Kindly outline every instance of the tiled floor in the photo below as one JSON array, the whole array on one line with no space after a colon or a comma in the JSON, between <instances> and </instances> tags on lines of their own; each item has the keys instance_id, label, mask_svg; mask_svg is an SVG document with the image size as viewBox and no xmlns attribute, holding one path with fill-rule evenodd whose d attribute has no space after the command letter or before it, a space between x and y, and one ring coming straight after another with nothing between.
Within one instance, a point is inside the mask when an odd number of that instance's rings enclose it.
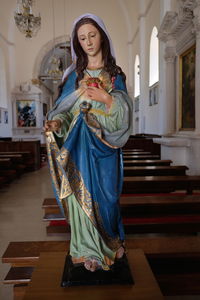
<instances>
[{"instance_id":1,"label":"tiled floor","mask_svg":"<svg viewBox=\"0 0 200 300\"><path fill-rule=\"evenodd\" d=\"M48 237L46 234L46 224L42 222L43 212L41 207L44 197L53 197L50 178L47 167L44 167L38 171L29 173L24 175L18 180L9 185L9 187L0 191L0 255L2 255L10 241L59 240L66 239L63 237ZM12 286L0 284L0 300L13 300ZM184 296L179 297L166 297L167 300L194 300L200 299L200 296ZM0 280L2 281L9 269L9 265L0 263Z\"/></svg>"}]
</instances>

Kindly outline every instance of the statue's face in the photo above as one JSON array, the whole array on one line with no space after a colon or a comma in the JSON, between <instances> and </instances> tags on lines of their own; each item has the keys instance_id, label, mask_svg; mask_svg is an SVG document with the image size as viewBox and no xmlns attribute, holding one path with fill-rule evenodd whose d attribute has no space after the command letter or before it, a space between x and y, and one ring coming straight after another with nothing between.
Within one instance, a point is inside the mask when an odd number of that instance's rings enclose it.
<instances>
[{"instance_id":1,"label":"statue's face","mask_svg":"<svg viewBox=\"0 0 200 300\"><path fill-rule=\"evenodd\" d=\"M84 24L79 28L77 33L79 42L81 46L85 53L89 56L96 56L101 50L101 37L100 33L96 27L91 24Z\"/></svg>"}]
</instances>

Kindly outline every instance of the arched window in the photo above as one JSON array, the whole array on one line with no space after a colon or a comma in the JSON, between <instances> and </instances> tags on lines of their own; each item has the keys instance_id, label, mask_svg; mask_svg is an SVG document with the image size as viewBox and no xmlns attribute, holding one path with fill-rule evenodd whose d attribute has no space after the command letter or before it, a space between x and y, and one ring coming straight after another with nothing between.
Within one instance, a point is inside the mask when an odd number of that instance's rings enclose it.
<instances>
[{"instance_id":1,"label":"arched window","mask_svg":"<svg viewBox=\"0 0 200 300\"><path fill-rule=\"evenodd\" d=\"M136 97L140 95L140 75L139 70L140 72L139 66L140 62L139 61L139 57L140 56L136 55L135 60L134 71L135 75L134 78L135 83L134 92L134 97Z\"/></svg>"},{"instance_id":2,"label":"arched window","mask_svg":"<svg viewBox=\"0 0 200 300\"><path fill-rule=\"evenodd\" d=\"M0 48L0 107L5 108L7 108L7 94L6 77L5 60L4 57L3 52Z\"/></svg>"},{"instance_id":3,"label":"arched window","mask_svg":"<svg viewBox=\"0 0 200 300\"><path fill-rule=\"evenodd\" d=\"M151 86L157 82L159 81L159 44L157 36L158 32L157 28L155 27L154 26L151 34L150 45L150 58L149 63L150 61L149 70L149 86Z\"/></svg>"}]
</instances>

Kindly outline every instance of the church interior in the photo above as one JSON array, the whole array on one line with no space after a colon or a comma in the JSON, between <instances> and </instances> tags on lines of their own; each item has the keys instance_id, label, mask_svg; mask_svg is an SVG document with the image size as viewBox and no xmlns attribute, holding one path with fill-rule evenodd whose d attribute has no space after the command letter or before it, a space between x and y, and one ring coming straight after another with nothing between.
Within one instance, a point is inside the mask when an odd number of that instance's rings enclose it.
<instances>
[{"instance_id":1,"label":"church interior","mask_svg":"<svg viewBox=\"0 0 200 300\"><path fill-rule=\"evenodd\" d=\"M70 40L71 30L74 19L85 13L92 13L102 18L112 39L118 64L126 75L127 91L133 102L132 131L130 138L122 149L124 162L124 182L120 203L126 236L126 247L133 255L133 270L135 283L129 296L125 288L114 287L115 296L105 287L93 289L94 299L108 299L187 300L200 299L200 120L199 116L200 108L200 0L27 0L0 0L0 247L1 260L0 275L0 300L43 299L80 299L81 295L92 299L88 289L79 286L75 295L56 294L53 288L46 294L35 287L34 280L43 282L43 278L54 269L57 273L56 264L60 264L69 245L70 229L60 212L54 196L48 167L44 124L47 112L51 109L58 96L58 87L62 80L63 72L71 63ZM45 269L42 258L53 266ZM61 253L58 260L54 257L55 253ZM23 18L29 18L29 25Z\"/></svg>"}]
</instances>

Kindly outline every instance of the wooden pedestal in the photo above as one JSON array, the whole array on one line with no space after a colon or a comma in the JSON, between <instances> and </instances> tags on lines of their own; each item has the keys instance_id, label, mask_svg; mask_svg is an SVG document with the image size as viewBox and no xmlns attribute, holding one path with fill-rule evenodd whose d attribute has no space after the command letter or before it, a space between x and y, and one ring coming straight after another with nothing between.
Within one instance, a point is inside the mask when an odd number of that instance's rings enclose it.
<instances>
[{"instance_id":1,"label":"wooden pedestal","mask_svg":"<svg viewBox=\"0 0 200 300\"><path fill-rule=\"evenodd\" d=\"M98 286L83 286L62 288L60 285L62 276L63 268L65 262L66 252L41 252L40 255L39 261L33 273L31 282L27 288L27 291L24 300L64 300L68 299L73 300L85 299L90 300L131 300L131 299L138 300L163 300L164 298L149 266L142 250L137 249L135 250L129 250L127 255L132 274L135 282L135 285L120 285Z\"/></svg>"}]
</instances>

